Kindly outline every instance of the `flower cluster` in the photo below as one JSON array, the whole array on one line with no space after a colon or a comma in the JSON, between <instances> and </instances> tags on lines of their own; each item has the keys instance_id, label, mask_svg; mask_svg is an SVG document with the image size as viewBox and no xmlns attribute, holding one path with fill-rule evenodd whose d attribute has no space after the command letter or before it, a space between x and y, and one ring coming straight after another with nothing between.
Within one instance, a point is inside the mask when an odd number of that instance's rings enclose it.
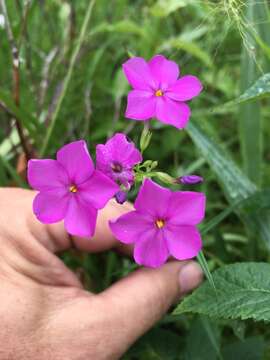
<instances>
[{"instance_id":1,"label":"flower cluster","mask_svg":"<svg viewBox=\"0 0 270 360\"><path fill-rule=\"evenodd\" d=\"M189 259L197 255L202 246L201 236L196 226L204 219L206 197L203 193L191 191L173 191L157 184L151 178L155 177L166 184L175 185L194 185L204 181L200 176L187 174L176 179L165 173L157 170L157 161L143 160L142 154L151 141L151 133L144 128L140 142L140 151L123 133L117 133L104 144L98 144L96 148L96 167L89 153L85 141L81 140L64 145L57 153L56 160L46 159L31 159L28 164L28 180L31 187L38 191L33 203L33 210L38 220L46 224L62 221L68 233L75 236L90 237L94 235L98 210L103 208L113 197L120 205L127 200L129 190L135 185L142 183L134 204L134 211L129 212L116 219L111 219L109 225L112 232L119 241L126 244L134 244L134 259L138 264L153 267L159 267L171 256L180 260ZM179 129L185 128L190 116L190 109L186 102L199 94L203 88L196 76L188 75L179 78L179 69L177 64L161 55L156 55L148 62L138 57L131 58L123 64L123 71L132 88L128 95L127 107L125 115L129 119L145 121L155 117L163 123L170 124Z\"/></svg>"}]
</instances>

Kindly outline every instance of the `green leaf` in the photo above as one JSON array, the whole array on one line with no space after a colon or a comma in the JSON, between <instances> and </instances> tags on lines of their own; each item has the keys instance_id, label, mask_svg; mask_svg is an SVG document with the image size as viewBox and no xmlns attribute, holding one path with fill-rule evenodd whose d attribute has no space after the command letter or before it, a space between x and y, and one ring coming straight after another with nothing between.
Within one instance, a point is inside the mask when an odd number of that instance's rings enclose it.
<instances>
[{"instance_id":1,"label":"green leaf","mask_svg":"<svg viewBox=\"0 0 270 360\"><path fill-rule=\"evenodd\" d=\"M126 355L127 357L124 359L129 359L134 357L139 359L168 360L174 360L178 359L178 354L181 353L181 338L175 333L171 331L160 328L155 328L148 332L135 343L130 349Z\"/></svg>"},{"instance_id":2,"label":"green leaf","mask_svg":"<svg viewBox=\"0 0 270 360\"><path fill-rule=\"evenodd\" d=\"M251 263L239 263L225 266L217 270L213 274L213 278L216 285L216 291L206 282L182 301L175 310L173 314L177 315L188 312L203 314L214 318L231 319L248 319L270 321L270 264L250 262Z\"/></svg>"},{"instance_id":3,"label":"green leaf","mask_svg":"<svg viewBox=\"0 0 270 360\"><path fill-rule=\"evenodd\" d=\"M179 50L183 50L188 53L195 57L205 64L206 66L210 67L214 66L211 59L207 52L205 51L198 45L194 42L187 41L180 37L175 37L177 38L173 38L166 40L166 42L162 44L161 45L157 50L157 52L160 52L175 49Z\"/></svg>"},{"instance_id":4,"label":"green leaf","mask_svg":"<svg viewBox=\"0 0 270 360\"><path fill-rule=\"evenodd\" d=\"M145 32L144 28L141 27L134 22L129 20L124 20L111 24L107 23L103 23L97 26L90 32L89 36L92 36L101 33L106 32L113 33L117 33L130 34L142 36L148 36Z\"/></svg>"},{"instance_id":5,"label":"green leaf","mask_svg":"<svg viewBox=\"0 0 270 360\"><path fill-rule=\"evenodd\" d=\"M196 110L196 115L201 113L208 114L226 113L232 107L237 105L244 104L262 99L270 96L270 73L266 73L254 82L251 86L246 89L242 95L237 98L230 101L222 105L216 106L207 110L201 109Z\"/></svg>"},{"instance_id":6,"label":"green leaf","mask_svg":"<svg viewBox=\"0 0 270 360\"><path fill-rule=\"evenodd\" d=\"M198 255L197 254L197 259L207 279L211 285L214 290L215 288L215 284L211 273L204 255L203 252L204 251L200 251Z\"/></svg>"},{"instance_id":7,"label":"green leaf","mask_svg":"<svg viewBox=\"0 0 270 360\"><path fill-rule=\"evenodd\" d=\"M222 354L223 359L226 360L239 359L239 360L243 359L248 360L262 360L266 346L266 345L262 337L257 336L255 337L250 337L242 341L235 342L225 346L223 349Z\"/></svg>"},{"instance_id":8,"label":"green leaf","mask_svg":"<svg viewBox=\"0 0 270 360\"><path fill-rule=\"evenodd\" d=\"M237 99L232 102L235 104L239 104L243 103L260 99L265 97L269 97L270 95L270 73L267 73L262 76L252 85Z\"/></svg>"},{"instance_id":9,"label":"green leaf","mask_svg":"<svg viewBox=\"0 0 270 360\"><path fill-rule=\"evenodd\" d=\"M154 16L159 17L166 17L173 12L192 3L192 1L190 0L158 0L151 8L151 12Z\"/></svg>"},{"instance_id":10,"label":"green leaf","mask_svg":"<svg viewBox=\"0 0 270 360\"><path fill-rule=\"evenodd\" d=\"M245 172L252 181L258 185L261 185L262 153L262 119L260 111L260 107L258 101L246 104L240 104L239 121L240 142ZM258 76L258 68L257 61L254 54L257 48L254 39L248 33L242 47L242 55L240 81L240 88L241 92L249 88ZM263 5L252 0L248 0L245 9L245 14L247 21L253 24L257 25L257 15L256 8L260 7ZM246 97L254 96L254 93L261 94L259 93L264 91L262 87L256 87L253 91L249 91ZM254 47L254 51L250 51L250 47Z\"/></svg>"},{"instance_id":11,"label":"green leaf","mask_svg":"<svg viewBox=\"0 0 270 360\"><path fill-rule=\"evenodd\" d=\"M1 102L8 113L16 118L29 133L33 138L37 138L37 132L41 127L39 123L37 121L35 117L30 114L21 107L18 107L8 93L0 89L0 104Z\"/></svg>"},{"instance_id":12,"label":"green leaf","mask_svg":"<svg viewBox=\"0 0 270 360\"><path fill-rule=\"evenodd\" d=\"M220 360L220 330L218 326L205 317L197 317L192 323L191 327L188 332L186 349L185 354L185 360L216 360L218 357Z\"/></svg>"},{"instance_id":13,"label":"green leaf","mask_svg":"<svg viewBox=\"0 0 270 360\"><path fill-rule=\"evenodd\" d=\"M5 158L0 155L0 162L3 168L5 169L17 186L24 188L27 188L28 186L24 180L19 176L16 170Z\"/></svg>"},{"instance_id":14,"label":"green leaf","mask_svg":"<svg viewBox=\"0 0 270 360\"><path fill-rule=\"evenodd\" d=\"M45 155L55 128L63 101L67 93L68 87L70 83L73 73L78 55L85 39L87 30L90 20L92 12L93 7L95 3L95 0L89 2L80 31L80 33L77 42L73 51L67 72L63 82L63 87L60 95L57 102L56 107L54 112L43 143L40 152L41 158Z\"/></svg>"},{"instance_id":15,"label":"green leaf","mask_svg":"<svg viewBox=\"0 0 270 360\"><path fill-rule=\"evenodd\" d=\"M236 202L202 225L200 229L201 234L204 235L215 227L228 216L233 212L241 208L245 208L245 211L253 213L263 209L270 209L270 189L264 189L266 190L259 191L238 202Z\"/></svg>"},{"instance_id":16,"label":"green leaf","mask_svg":"<svg viewBox=\"0 0 270 360\"><path fill-rule=\"evenodd\" d=\"M187 127L187 131L198 148L201 154L209 164L223 187L226 195L230 203L233 204L242 200L246 199L250 196L255 194L258 190L255 184L251 182L248 178L226 154L226 151L219 145L211 139L207 135L198 125L191 121ZM240 213L247 226L259 235L264 242L269 251L270 249L270 221L269 212L265 211L262 213L249 214L244 211Z\"/></svg>"}]
</instances>

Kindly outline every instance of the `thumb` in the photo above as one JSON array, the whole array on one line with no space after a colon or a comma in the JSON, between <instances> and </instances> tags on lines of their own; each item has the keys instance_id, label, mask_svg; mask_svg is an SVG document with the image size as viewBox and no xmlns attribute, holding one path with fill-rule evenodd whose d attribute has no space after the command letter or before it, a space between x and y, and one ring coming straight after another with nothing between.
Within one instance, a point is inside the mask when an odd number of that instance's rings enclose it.
<instances>
[{"instance_id":1,"label":"thumb","mask_svg":"<svg viewBox=\"0 0 270 360\"><path fill-rule=\"evenodd\" d=\"M132 273L115 284L101 294L100 295L108 306L114 327L119 328L119 342L121 341L124 348L128 348L134 341L157 322L175 301L188 292L199 285L203 277L200 266L195 261L183 262L177 262L173 261L166 264L162 267L158 269L140 269Z\"/></svg>"}]
</instances>

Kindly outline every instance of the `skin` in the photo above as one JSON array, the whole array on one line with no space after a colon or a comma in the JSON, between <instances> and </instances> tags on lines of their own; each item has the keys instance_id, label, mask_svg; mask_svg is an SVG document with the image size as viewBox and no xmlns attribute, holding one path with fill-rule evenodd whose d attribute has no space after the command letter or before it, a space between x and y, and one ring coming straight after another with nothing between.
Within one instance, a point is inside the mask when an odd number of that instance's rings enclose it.
<instances>
[{"instance_id":1,"label":"skin","mask_svg":"<svg viewBox=\"0 0 270 360\"><path fill-rule=\"evenodd\" d=\"M106 360L118 359L129 347L140 336L165 314L174 301L197 286L202 280L201 270L195 262L170 262L158 269L139 269L116 283L98 295L85 291L77 278L55 254L74 246L81 250L89 252L99 252L114 248L129 254L131 249L120 245L113 237L107 225L108 218L115 218L131 209L130 205L119 205L112 201L99 215L96 233L94 239L71 238L64 229L63 223L45 225L38 222L32 212L32 203L35 193L29 190L0 188L0 297L1 301L0 312L0 360L38 359L43 360L83 360L87 359Z\"/></svg>"}]
</instances>

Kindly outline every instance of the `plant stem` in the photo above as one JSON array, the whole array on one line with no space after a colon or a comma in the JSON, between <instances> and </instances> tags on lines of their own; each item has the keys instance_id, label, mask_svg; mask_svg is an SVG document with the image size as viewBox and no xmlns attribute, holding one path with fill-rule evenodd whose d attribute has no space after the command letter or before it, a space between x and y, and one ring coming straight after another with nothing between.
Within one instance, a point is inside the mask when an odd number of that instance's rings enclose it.
<instances>
[{"instance_id":1,"label":"plant stem","mask_svg":"<svg viewBox=\"0 0 270 360\"><path fill-rule=\"evenodd\" d=\"M2 10L3 14L5 18L6 27L8 40L12 56L13 76L13 98L15 103L19 108L20 98L20 65L19 52L15 42L14 37L10 23L6 6L5 0L0 0L0 6ZM16 128L18 132L21 144L26 157L26 159L30 159L31 155L31 151L29 149L28 143L25 135L24 130L18 118L15 118L15 122Z\"/></svg>"},{"instance_id":2,"label":"plant stem","mask_svg":"<svg viewBox=\"0 0 270 360\"><path fill-rule=\"evenodd\" d=\"M95 1L96 0L89 1L89 3L80 32L78 41L72 54L67 74L64 80L61 95L59 96L57 104L53 115L43 144L40 153L41 158L45 155L53 133L58 117L63 101L67 92L68 86L70 82L74 69L77 58L85 38L86 32L91 16L92 11Z\"/></svg>"}]
</instances>

